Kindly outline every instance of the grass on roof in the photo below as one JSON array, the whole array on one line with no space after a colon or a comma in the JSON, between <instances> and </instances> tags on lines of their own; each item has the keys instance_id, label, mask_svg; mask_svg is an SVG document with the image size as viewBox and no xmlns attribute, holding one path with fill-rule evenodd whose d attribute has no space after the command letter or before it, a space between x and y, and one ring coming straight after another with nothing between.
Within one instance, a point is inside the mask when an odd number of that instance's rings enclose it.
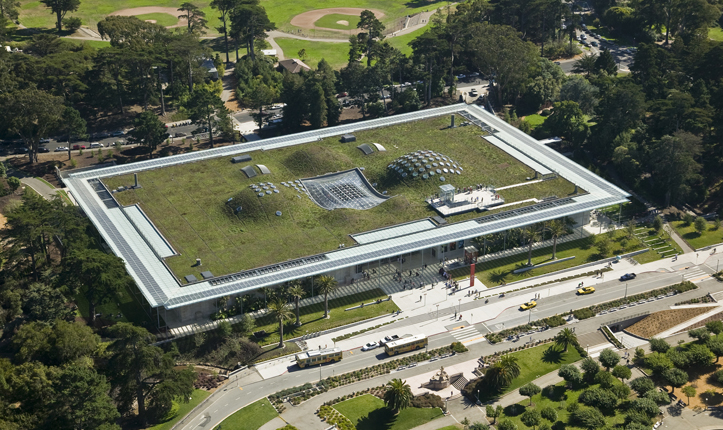
<instances>
[{"instance_id":1,"label":"grass on roof","mask_svg":"<svg viewBox=\"0 0 723 430\"><path fill-rule=\"evenodd\" d=\"M120 203L126 205L138 203L180 255L167 258L166 262L178 277L193 274L200 279L200 270L209 270L216 276L334 250L341 244L351 246L355 243L348 235L438 215L424 200L438 191L441 184L451 184L459 188L479 184L492 184L497 187L526 182L534 173L531 169L479 137L483 131L473 126L448 129L449 117L445 116L356 133L357 143L340 143L339 137L268 151L257 151L250 154L254 159L247 164L265 164L272 173L248 179L241 170L247 163L232 164L228 156L137 173L142 188L114 194ZM377 207L367 210L340 209L327 211L314 204L308 197L283 186L280 182L312 177L356 167L365 167L364 173L370 184L378 183L377 189L393 197ZM464 169L461 175L446 175L448 180L404 180L386 168L391 162L404 154L423 149L433 150L459 162ZM501 192L507 203L551 196L563 197L574 193L574 185L561 178L507 189ZM250 184L272 181L282 192L258 198L251 188ZM133 174L103 180L110 189L133 184ZM374 142L382 144L387 150L366 156L355 146ZM475 211L447 218L451 224L483 215ZM203 266L195 268L196 258L202 258ZM237 215L234 210L240 206L242 210Z\"/></svg>"}]
</instances>

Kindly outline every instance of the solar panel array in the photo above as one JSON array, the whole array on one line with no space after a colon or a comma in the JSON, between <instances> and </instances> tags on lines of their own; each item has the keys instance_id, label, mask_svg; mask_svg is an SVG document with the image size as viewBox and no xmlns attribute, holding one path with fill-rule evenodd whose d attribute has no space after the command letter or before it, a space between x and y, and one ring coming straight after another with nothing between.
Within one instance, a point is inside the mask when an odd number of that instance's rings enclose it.
<instances>
[{"instance_id":1,"label":"solar panel array","mask_svg":"<svg viewBox=\"0 0 723 430\"><path fill-rule=\"evenodd\" d=\"M330 210L344 208L362 210L370 209L384 202L387 198L376 192L368 183L358 169L353 169L348 171L326 175L319 177L300 180L308 191L311 198L316 204L325 209Z\"/></svg>"},{"instance_id":2,"label":"solar panel array","mask_svg":"<svg viewBox=\"0 0 723 430\"><path fill-rule=\"evenodd\" d=\"M570 197L546 201L541 203L498 213L484 216L474 220L478 223L482 224L493 221L496 221L529 213L537 212L551 208L562 206L567 204L574 203L574 199Z\"/></svg>"},{"instance_id":3,"label":"solar panel array","mask_svg":"<svg viewBox=\"0 0 723 430\"><path fill-rule=\"evenodd\" d=\"M288 261L281 263L235 273L230 275L220 276L210 280L209 283L213 286L244 279L251 277L273 273L283 270L296 268L305 265L319 262L329 259L324 255L315 255L317 256L312 256Z\"/></svg>"}]
</instances>

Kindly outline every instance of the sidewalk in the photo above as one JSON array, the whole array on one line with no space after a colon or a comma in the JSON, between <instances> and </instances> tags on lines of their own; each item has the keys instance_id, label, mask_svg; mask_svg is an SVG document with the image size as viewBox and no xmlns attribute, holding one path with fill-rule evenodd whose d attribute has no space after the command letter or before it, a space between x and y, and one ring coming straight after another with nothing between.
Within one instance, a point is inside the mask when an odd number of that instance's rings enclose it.
<instances>
[{"instance_id":1,"label":"sidewalk","mask_svg":"<svg viewBox=\"0 0 723 430\"><path fill-rule=\"evenodd\" d=\"M47 200L50 200L56 196L58 189L50 187L45 183L33 177L25 177L20 179L21 183L31 188L44 198Z\"/></svg>"}]
</instances>

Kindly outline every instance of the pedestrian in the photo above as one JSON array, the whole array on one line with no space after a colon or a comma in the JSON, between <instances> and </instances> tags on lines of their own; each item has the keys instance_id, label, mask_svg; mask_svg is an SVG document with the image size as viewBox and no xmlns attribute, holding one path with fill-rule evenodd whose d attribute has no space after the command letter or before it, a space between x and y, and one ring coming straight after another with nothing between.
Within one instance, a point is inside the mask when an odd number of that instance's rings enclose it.
<instances>
[{"instance_id":1,"label":"pedestrian","mask_svg":"<svg viewBox=\"0 0 723 430\"><path fill-rule=\"evenodd\" d=\"M454 314L454 318L458 317L457 316L457 311L455 311Z\"/></svg>"},{"instance_id":2,"label":"pedestrian","mask_svg":"<svg viewBox=\"0 0 723 430\"><path fill-rule=\"evenodd\" d=\"M422 297L420 294L419 299L419 301L422 301Z\"/></svg>"}]
</instances>

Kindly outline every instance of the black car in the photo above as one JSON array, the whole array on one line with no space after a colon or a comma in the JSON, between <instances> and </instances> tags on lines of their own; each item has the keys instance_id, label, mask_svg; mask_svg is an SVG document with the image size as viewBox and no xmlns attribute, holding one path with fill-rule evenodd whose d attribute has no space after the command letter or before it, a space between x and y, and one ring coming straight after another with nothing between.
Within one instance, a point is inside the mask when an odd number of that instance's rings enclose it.
<instances>
[{"instance_id":1,"label":"black car","mask_svg":"<svg viewBox=\"0 0 723 430\"><path fill-rule=\"evenodd\" d=\"M636 278L636 274L632 273L627 273L620 277L620 281L626 281L631 280Z\"/></svg>"},{"instance_id":2,"label":"black car","mask_svg":"<svg viewBox=\"0 0 723 430\"><path fill-rule=\"evenodd\" d=\"M48 148L44 147L39 147L38 149L38 153L48 153L51 151Z\"/></svg>"},{"instance_id":3,"label":"black car","mask_svg":"<svg viewBox=\"0 0 723 430\"><path fill-rule=\"evenodd\" d=\"M17 154L26 154L29 152L28 148L22 147L18 147L20 148L15 148L14 153Z\"/></svg>"}]
</instances>

